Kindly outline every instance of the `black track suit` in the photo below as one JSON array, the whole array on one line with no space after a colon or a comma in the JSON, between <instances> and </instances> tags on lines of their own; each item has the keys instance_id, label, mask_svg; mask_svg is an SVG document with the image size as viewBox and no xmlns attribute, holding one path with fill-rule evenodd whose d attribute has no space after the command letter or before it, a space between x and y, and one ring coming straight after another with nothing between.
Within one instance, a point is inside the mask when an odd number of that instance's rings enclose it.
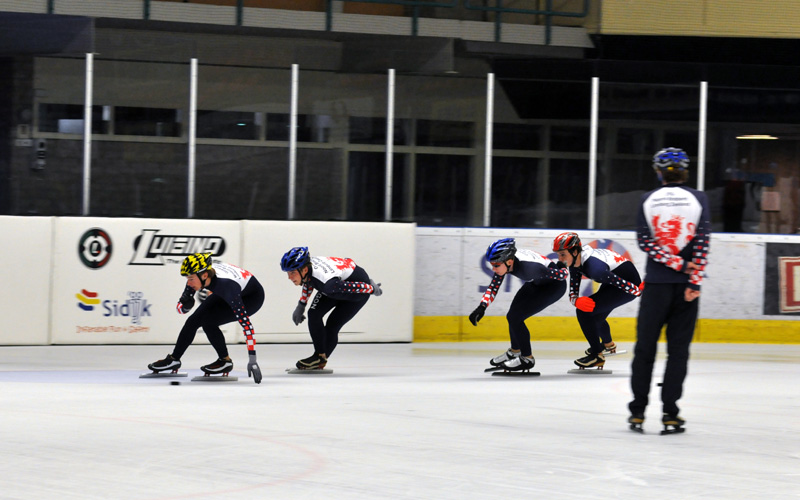
<instances>
[{"instance_id":1,"label":"black track suit","mask_svg":"<svg viewBox=\"0 0 800 500\"><path fill-rule=\"evenodd\" d=\"M512 350L520 350L522 356L531 356L530 333L524 321L554 303L563 296L566 290L566 280L568 273L565 268L558 268L554 262L538 253L524 249L518 249L514 258L513 271L507 272L525 282L516 294L506 315L509 327L511 346ZM506 275L501 276L495 273L489 286L480 301L487 306L493 302Z\"/></svg>"},{"instance_id":2,"label":"black track suit","mask_svg":"<svg viewBox=\"0 0 800 500\"><path fill-rule=\"evenodd\" d=\"M223 334L219 326L225 324L238 321L243 330L247 343L248 352L255 352L254 330L249 317L258 312L264 302L265 296L263 288L253 274L234 265L222 262L214 262L213 267L216 274L205 289L211 292L208 296L189 317L181 330L172 354L173 358L180 359L195 337L198 328L202 327L209 341L221 359L228 356L228 352ZM193 297L196 291L187 285L182 295ZM178 303L178 309L182 314L181 303Z\"/></svg>"},{"instance_id":3,"label":"black track suit","mask_svg":"<svg viewBox=\"0 0 800 500\"><path fill-rule=\"evenodd\" d=\"M677 415L679 411L676 402L681 397L683 384L687 371L690 344L692 340L698 313L699 299L688 302L683 298L686 289L700 290L709 247L710 223L708 200L704 193L678 183L666 185L643 195L638 215L637 237L640 249L647 253L648 259L646 267L645 282L637 323L637 338L632 365L631 385L634 399L629 405L630 413L644 413L647 404L658 341L662 327L666 324L667 351L668 355L662 386L661 396L664 414ZM690 273L686 272L688 262L692 262L699 268Z\"/></svg>"},{"instance_id":4,"label":"black track suit","mask_svg":"<svg viewBox=\"0 0 800 500\"><path fill-rule=\"evenodd\" d=\"M306 304L313 290L317 289L308 313L308 322L309 330L316 353L323 353L329 358L338 343L338 335L342 327L353 318L367 302L374 289L370 282L370 278L364 269L356 265L352 259L335 257L311 257L311 267L309 280L303 286L300 302ZM332 310L324 324L323 317Z\"/></svg>"},{"instance_id":5,"label":"black track suit","mask_svg":"<svg viewBox=\"0 0 800 500\"><path fill-rule=\"evenodd\" d=\"M593 311L589 312L576 309L577 319L593 353L598 354L603 352L605 343L611 342L612 338L607 318L613 310L641 295L639 287L641 280L639 273L632 262L618 253L608 249L597 249L585 244L581 249L580 266L570 267L570 302L575 305L580 293L580 286L583 276L601 284L598 290L589 296L595 303Z\"/></svg>"}]
</instances>

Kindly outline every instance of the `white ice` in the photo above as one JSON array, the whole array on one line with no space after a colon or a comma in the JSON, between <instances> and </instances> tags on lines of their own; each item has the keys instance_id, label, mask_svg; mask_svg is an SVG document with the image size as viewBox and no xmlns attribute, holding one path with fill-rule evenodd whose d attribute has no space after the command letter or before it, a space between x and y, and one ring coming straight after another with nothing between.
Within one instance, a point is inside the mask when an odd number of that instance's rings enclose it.
<instances>
[{"instance_id":1,"label":"white ice","mask_svg":"<svg viewBox=\"0 0 800 500\"><path fill-rule=\"evenodd\" d=\"M179 386L170 385L170 379L138 379L147 363L163 357L171 346L80 346L0 347L0 498L5 499L404 499L752 499L800 499L800 346L694 344L681 409L687 423L685 434L661 436L659 382L663 371L663 354L657 362L644 436L630 431L626 424L632 344L619 344L630 352L607 360L611 375L567 375L573 361L585 348L584 343L533 343L540 377L504 378L482 373L489 359L507 348L503 343L340 345L330 360L331 375L288 375L283 370L312 352L310 345L257 345L264 379L259 386L245 376L246 347L231 345L238 383L196 383L183 378ZM209 345L192 345L182 361L191 378L216 357Z\"/></svg>"}]
</instances>

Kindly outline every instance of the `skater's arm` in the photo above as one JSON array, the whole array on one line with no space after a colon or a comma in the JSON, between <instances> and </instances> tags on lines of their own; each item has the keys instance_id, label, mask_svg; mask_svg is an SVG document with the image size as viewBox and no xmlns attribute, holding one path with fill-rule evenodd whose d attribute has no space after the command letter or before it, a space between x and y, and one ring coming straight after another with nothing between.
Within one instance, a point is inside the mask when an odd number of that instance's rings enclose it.
<instances>
[{"instance_id":1,"label":"skater's arm","mask_svg":"<svg viewBox=\"0 0 800 500\"><path fill-rule=\"evenodd\" d=\"M244 304L241 299L241 295L237 294L231 299L229 303L239 324L242 328L246 338L247 348L249 353L255 355L255 348L254 331L249 316L246 311Z\"/></svg>"},{"instance_id":2,"label":"skater's arm","mask_svg":"<svg viewBox=\"0 0 800 500\"><path fill-rule=\"evenodd\" d=\"M506 275L501 276L495 273L490 284L487 288L481 300L481 304L487 307L493 302L500 287Z\"/></svg>"},{"instance_id":3,"label":"skater's arm","mask_svg":"<svg viewBox=\"0 0 800 500\"><path fill-rule=\"evenodd\" d=\"M176 309L179 314L185 314L189 312L195 304L194 293L195 295L195 290L189 286L187 284L184 290L179 299Z\"/></svg>"},{"instance_id":4,"label":"skater's arm","mask_svg":"<svg viewBox=\"0 0 800 500\"><path fill-rule=\"evenodd\" d=\"M313 285L309 283L303 283L302 288L300 302L305 305L308 301L310 296L314 289Z\"/></svg>"},{"instance_id":5,"label":"skater's arm","mask_svg":"<svg viewBox=\"0 0 800 500\"><path fill-rule=\"evenodd\" d=\"M698 200L701 202L702 210L695 235L691 243L692 247L692 258L691 262L692 266L685 271L690 273L688 288L698 292L691 300L687 297L687 301L691 301L698 296L704 275L704 270L707 264L707 257L709 249L711 224L709 214L707 198L703 197Z\"/></svg>"},{"instance_id":6,"label":"skater's arm","mask_svg":"<svg viewBox=\"0 0 800 500\"><path fill-rule=\"evenodd\" d=\"M602 284L608 284L616 287L627 293L637 297L641 295L641 290L638 286L631 282L622 278L610 270L607 264L591 256L584 265L583 268L588 277Z\"/></svg>"},{"instance_id":7,"label":"skater's arm","mask_svg":"<svg viewBox=\"0 0 800 500\"><path fill-rule=\"evenodd\" d=\"M582 277L581 273L577 270L571 267L569 270L570 275L569 292L569 299L572 305L575 305L580 293L580 284Z\"/></svg>"}]
</instances>

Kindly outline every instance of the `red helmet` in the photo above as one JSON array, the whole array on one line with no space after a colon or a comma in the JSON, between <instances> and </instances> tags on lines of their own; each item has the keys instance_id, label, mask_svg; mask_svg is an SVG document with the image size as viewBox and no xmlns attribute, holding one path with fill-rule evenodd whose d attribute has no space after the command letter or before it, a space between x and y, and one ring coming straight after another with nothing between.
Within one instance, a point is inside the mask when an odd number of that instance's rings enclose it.
<instances>
[{"instance_id":1,"label":"red helmet","mask_svg":"<svg viewBox=\"0 0 800 500\"><path fill-rule=\"evenodd\" d=\"M557 252L561 250L569 250L573 248L581 248L581 241L577 233L571 232L565 232L560 234L554 239L553 246L553 251Z\"/></svg>"}]
</instances>

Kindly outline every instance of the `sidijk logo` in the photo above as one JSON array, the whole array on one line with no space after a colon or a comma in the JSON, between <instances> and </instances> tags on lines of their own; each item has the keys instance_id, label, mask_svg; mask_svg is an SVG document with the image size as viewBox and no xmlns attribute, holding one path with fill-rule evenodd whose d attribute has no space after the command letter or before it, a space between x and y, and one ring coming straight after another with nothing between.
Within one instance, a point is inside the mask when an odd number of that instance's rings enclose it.
<instances>
[{"instance_id":1,"label":"sidijk logo","mask_svg":"<svg viewBox=\"0 0 800 500\"><path fill-rule=\"evenodd\" d=\"M133 291L127 292L128 299L122 301L118 300L105 300L101 301L98 297L98 293L82 289L80 293L76 294L78 301L78 307L85 311L93 311L97 305L102 308L104 317L130 317L132 325L140 325L141 321L144 316L151 316L150 309L151 305L147 300L143 298L143 292Z\"/></svg>"},{"instance_id":2,"label":"sidijk logo","mask_svg":"<svg viewBox=\"0 0 800 500\"><path fill-rule=\"evenodd\" d=\"M134 254L128 265L163 265L167 263L180 263L185 256L197 253L210 253L215 256L220 256L224 253L226 246L224 238L217 236L171 235L160 234L160 229L145 229L134 241Z\"/></svg>"},{"instance_id":3,"label":"sidijk logo","mask_svg":"<svg viewBox=\"0 0 800 500\"><path fill-rule=\"evenodd\" d=\"M91 269L98 269L106 265L110 260L112 253L112 244L111 239L107 232L99 228L92 228L84 233L79 240L78 251L79 256L83 264Z\"/></svg>"}]
</instances>

